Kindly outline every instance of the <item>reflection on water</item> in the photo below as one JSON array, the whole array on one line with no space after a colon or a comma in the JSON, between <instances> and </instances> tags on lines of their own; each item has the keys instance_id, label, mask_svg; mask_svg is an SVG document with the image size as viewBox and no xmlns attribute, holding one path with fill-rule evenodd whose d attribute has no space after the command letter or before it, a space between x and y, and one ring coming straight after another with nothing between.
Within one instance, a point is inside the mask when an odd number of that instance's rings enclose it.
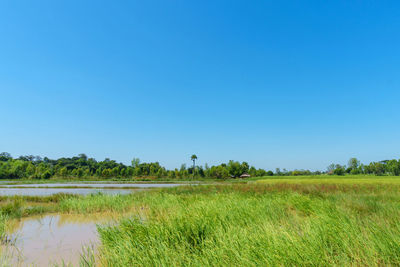
<instances>
[{"instance_id":1,"label":"reflection on water","mask_svg":"<svg viewBox=\"0 0 400 267\"><path fill-rule=\"evenodd\" d=\"M119 218L122 214L105 213L100 214L80 215L50 215L39 217L31 217L7 222L7 238L0 246L0 267L5 266L47 266L57 264L62 266L67 265L78 266L84 247L89 247L95 251L96 245L99 241L96 228L96 223L107 223ZM58 193L67 193L84 195L101 192L107 194L127 194L147 188L164 187L172 187L182 185L180 184L92 184L41 184L0 186L0 195L5 195L46 196ZM64 188L66 187L78 187L76 188Z\"/></svg>"},{"instance_id":2,"label":"reflection on water","mask_svg":"<svg viewBox=\"0 0 400 267\"><path fill-rule=\"evenodd\" d=\"M50 215L42 217L32 217L16 221L12 221L8 226L9 240L12 240L5 248L3 244L3 252L7 253L10 259L10 266L49 266L49 264L71 264L73 267L79 265L80 255L82 251L83 247L90 247L94 249L99 241L96 228L96 223L105 223L117 217L117 215L111 214L101 214L97 215Z\"/></svg>"},{"instance_id":3,"label":"reflection on water","mask_svg":"<svg viewBox=\"0 0 400 267\"><path fill-rule=\"evenodd\" d=\"M0 195L7 196L19 195L22 196L47 196L59 193L79 194L80 195L94 194L100 192L106 194L128 194L138 190L130 189L109 189L75 188L0 188Z\"/></svg>"},{"instance_id":4,"label":"reflection on water","mask_svg":"<svg viewBox=\"0 0 400 267\"><path fill-rule=\"evenodd\" d=\"M93 188L129 188L127 187L136 188L155 188L174 187L179 186L184 184L169 184L153 183L149 184L141 183L42 183L40 184L22 184L6 185L2 185L2 187L58 187L75 187L88 188L86 187Z\"/></svg>"},{"instance_id":5,"label":"reflection on water","mask_svg":"<svg viewBox=\"0 0 400 267\"><path fill-rule=\"evenodd\" d=\"M1 185L0 190L0 196L10 196L14 195L27 196L47 196L59 193L64 193L85 195L90 194L101 192L105 194L128 194L138 190L142 190L148 188L153 188L174 187L182 185L180 184L131 184L91 183L56 183L52 184L31 184L9 185Z\"/></svg>"}]
</instances>

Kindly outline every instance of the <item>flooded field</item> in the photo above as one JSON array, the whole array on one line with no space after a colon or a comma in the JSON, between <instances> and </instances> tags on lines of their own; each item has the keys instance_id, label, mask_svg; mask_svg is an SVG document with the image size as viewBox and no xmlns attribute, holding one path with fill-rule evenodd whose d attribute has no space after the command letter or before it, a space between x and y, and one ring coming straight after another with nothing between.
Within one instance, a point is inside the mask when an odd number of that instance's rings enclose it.
<instances>
[{"instance_id":1,"label":"flooded field","mask_svg":"<svg viewBox=\"0 0 400 267\"><path fill-rule=\"evenodd\" d=\"M98 237L96 227L96 223L103 223L112 222L116 215L108 214L99 214L97 215L49 215L41 217L36 216L13 221L8 226L8 244L2 246L2 251L6 258L6 265L13 266L36 266L63 265L78 266L81 259L81 253L88 250L95 252L98 241Z\"/></svg>"},{"instance_id":2,"label":"flooded field","mask_svg":"<svg viewBox=\"0 0 400 267\"><path fill-rule=\"evenodd\" d=\"M81 255L90 253L95 259L96 248L99 242L96 225L113 223L122 216L127 216L127 211L116 213L115 210L104 213L103 208L107 203L99 204L98 208L92 208L90 213L87 209L81 212L86 214L67 214L50 212L44 215L23 217L19 219L13 218L8 219L5 228L5 235L1 237L0 254L0 267L5 266L80 266ZM117 210L127 202L117 202L128 198L130 193L164 187L176 187L182 184L142 184L94 183L50 183L48 184L36 184L0 185L0 196L49 196L60 193L83 195L95 194L100 192L104 194L104 198L98 195L88 196L91 200L85 204L80 202L78 204L89 205L84 207L96 206L95 202L111 197L116 201L109 202L111 211L116 204ZM32 202L21 204L14 200L7 203L7 199L2 207L4 212L15 211L19 210L28 214L32 210L42 209L51 211L49 207L57 205L58 201L52 203L42 202ZM71 209L78 209L73 205Z\"/></svg>"},{"instance_id":3,"label":"flooded field","mask_svg":"<svg viewBox=\"0 0 400 267\"><path fill-rule=\"evenodd\" d=\"M100 192L106 194L128 194L136 191L141 190L148 188L157 188L174 187L182 185L180 184L137 184L99 183L51 183L47 184L30 184L8 185L0 185L0 196L10 196L14 195L25 196L47 196L59 193L63 193L84 195L96 193Z\"/></svg>"},{"instance_id":4,"label":"flooded field","mask_svg":"<svg viewBox=\"0 0 400 267\"><path fill-rule=\"evenodd\" d=\"M21 184L1 185L2 188L58 188L56 187L65 188L69 188L73 187L80 188L157 188L174 187L179 186L184 184L173 184L149 183L147 184L143 183L42 183L38 184Z\"/></svg>"},{"instance_id":5,"label":"flooded field","mask_svg":"<svg viewBox=\"0 0 400 267\"><path fill-rule=\"evenodd\" d=\"M47 196L59 193L77 194L82 195L95 194L100 192L106 194L129 194L138 190L132 189L100 189L92 188L94 189L86 188L0 188L0 196L11 196L15 195L24 196Z\"/></svg>"}]
</instances>

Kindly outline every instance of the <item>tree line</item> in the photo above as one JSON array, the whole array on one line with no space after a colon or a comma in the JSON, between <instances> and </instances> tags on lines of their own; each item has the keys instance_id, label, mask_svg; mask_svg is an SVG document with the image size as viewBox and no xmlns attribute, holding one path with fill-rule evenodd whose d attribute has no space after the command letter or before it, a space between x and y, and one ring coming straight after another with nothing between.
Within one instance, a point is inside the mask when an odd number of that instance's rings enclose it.
<instances>
[{"instance_id":1,"label":"tree line","mask_svg":"<svg viewBox=\"0 0 400 267\"><path fill-rule=\"evenodd\" d=\"M13 158L9 153L5 152L0 153L0 179L17 179L21 178L32 179L48 179L53 177L62 178L69 178L73 177L82 178L134 178L138 177L161 178L177 179L200 178L235 178L247 173L252 176L260 176L273 175L272 171L268 172L262 169L256 169L245 162L229 161L228 163L209 167L206 163L204 167L194 165L197 159L197 155L192 155L193 166L187 168L186 164L182 164L179 169L168 170L157 162L148 163L142 162L137 158L133 158L130 165L126 165L107 158L102 161L98 161L93 158L88 158L84 153L71 158L61 158L54 160L46 157L42 158L38 156L21 156L17 158Z\"/></svg>"},{"instance_id":2,"label":"tree line","mask_svg":"<svg viewBox=\"0 0 400 267\"><path fill-rule=\"evenodd\" d=\"M378 162L373 162L368 165L364 165L354 158L350 159L348 164L344 166L337 164L331 164L325 172L312 172L308 170L295 170L291 171L276 169L275 172L262 169L257 169L246 162L231 161L215 166L196 166L195 162L197 159L197 155L192 155L190 159L194 162L190 168L183 163L179 169L168 170L157 162L148 163L142 162L137 158L133 158L130 165L126 165L107 158L102 161L98 161L83 154L70 158L60 158L55 160L32 155L13 158L7 151L0 154L0 179L48 179L53 177L60 178L122 178L142 178L185 179L212 178L216 179L237 178L246 174L252 177L270 176L277 175L316 175L324 173L334 175L357 174L369 174L382 175L386 174L395 175L400 175L400 161L396 160L390 160Z\"/></svg>"},{"instance_id":3,"label":"tree line","mask_svg":"<svg viewBox=\"0 0 400 267\"><path fill-rule=\"evenodd\" d=\"M390 175L399 176L400 174L400 160L393 159L391 160L384 160L377 162L372 162L367 165L362 164L359 160L355 158L351 158L347 165L333 164L329 165L327 169L327 173L330 174L340 175L351 174L355 175L360 174L386 175Z\"/></svg>"}]
</instances>

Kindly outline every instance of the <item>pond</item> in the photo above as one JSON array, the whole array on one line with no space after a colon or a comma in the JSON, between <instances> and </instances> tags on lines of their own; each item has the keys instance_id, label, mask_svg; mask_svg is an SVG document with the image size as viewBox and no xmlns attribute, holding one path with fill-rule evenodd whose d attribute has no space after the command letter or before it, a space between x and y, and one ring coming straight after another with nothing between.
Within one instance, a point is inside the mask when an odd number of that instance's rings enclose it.
<instances>
[{"instance_id":1,"label":"pond","mask_svg":"<svg viewBox=\"0 0 400 267\"><path fill-rule=\"evenodd\" d=\"M151 183L95 183L42 183L38 184L19 184L5 185L1 185L1 187L8 188L13 188L17 187L19 188L23 187L32 188L45 188L52 187L50 188L59 187L68 188L72 187L89 188L159 188L174 187L179 186L183 184Z\"/></svg>"},{"instance_id":2,"label":"pond","mask_svg":"<svg viewBox=\"0 0 400 267\"><path fill-rule=\"evenodd\" d=\"M106 194L128 194L136 191L141 190L148 188L156 188L175 187L183 184L137 184L132 183L128 184L110 183L50 183L46 184L29 184L7 185L0 185L0 196L10 196L14 195L25 196L47 196L59 193L77 194L84 195L96 193L100 192Z\"/></svg>"},{"instance_id":3,"label":"pond","mask_svg":"<svg viewBox=\"0 0 400 267\"><path fill-rule=\"evenodd\" d=\"M81 259L81 255L87 248L95 253L99 238L97 234L96 224L114 223L119 218L126 215L107 213L103 214L67 215L59 214L55 214L43 216L36 216L15 220L8 221L6 226L7 230L7 238L2 243L0 247L0 266L54 266L55 264L59 266L78 266ZM106 194L127 194L152 188L173 187L183 185L181 184L143 184L131 183L127 184L111 183L51 183L47 184L36 184L0 185L0 195L10 196L14 195L31 196L46 196L59 193L67 193L85 195L100 192Z\"/></svg>"},{"instance_id":4,"label":"pond","mask_svg":"<svg viewBox=\"0 0 400 267\"><path fill-rule=\"evenodd\" d=\"M0 196L11 196L15 195L24 196L47 196L59 193L76 194L82 195L95 194L100 192L106 194L128 194L139 190L131 189L98 189L92 188L94 189L86 188L0 188Z\"/></svg>"},{"instance_id":5,"label":"pond","mask_svg":"<svg viewBox=\"0 0 400 267\"><path fill-rule=\"evenodd\" d=\"M2 250L3 258L0 260L7 265L14 266L45 266L54 265L79 266L82 254L89 249L94 254L99 241L96 226L97 223L105 223L112 220L119 215L106 214L90 215L50 215L25 218L20 220L12 221L8 226L8 245L2 245Z\"/></svg>"}]
</instances>

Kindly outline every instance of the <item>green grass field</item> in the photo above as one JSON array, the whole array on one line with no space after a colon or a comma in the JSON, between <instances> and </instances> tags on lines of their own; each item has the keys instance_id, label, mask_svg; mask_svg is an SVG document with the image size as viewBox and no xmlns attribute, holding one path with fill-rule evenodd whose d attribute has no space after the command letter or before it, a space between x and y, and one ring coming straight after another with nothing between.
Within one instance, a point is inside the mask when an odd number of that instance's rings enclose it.
<instances>
[{"instance_id":1,"label":"green grass field","mask_svg":"<svg viewBox=\"0 0 400 267\"><path fill-rule=\"evenodd\" d=\"M256 184L252 185L217 186L181 188L169 190L162 193L149 193L135 196L134 203L143 209L141 213L132 218L124 220L116 227L99 227L103 247L100 261L107 266L271 266L316 265L320 266L335 265L362 265L375 266L400 265L400 196L398 186L358 187L323 185L270 185Z\"/></svg>"},{"instance_id":2,"label":"green grass field","mask_svg":"<svg viewBox=\"0 0 400 267\"><path fill-rule=\"evenodd\" d=\"M379 176L359 175L337 176L320 175L318 176L277 176L272 178L270 177L265 177L255 180L259 183L270 184L282 183L301 184L347 184L351 185L358 184L400 184L400 176Z\"/></svg>"},{"instance_id":3,"label":"green grass field","mask_svg":"<svg viewBox=\"0 0 400 267\"><path fill-rule=\"evenodd\" d=\"M346 175L342 176L332 175L304 175L300 176L276 176L254 177L240 179L242 178L214 179L210 178L196 179L189 177L185 179L140 179L142 178L128 179L113 178L105 179L85 179L76 177L74 178L62 178L40 179L16 179L4 180L2 184L29 184L74 183L96 182L105 183L170 183L189 184L194 182L199 183L207 183L205 184L214 183L242 183L256 181L268 183L279 183L283 182L298 183L351 183L349 184L356 183L400 183L400 176L395 176L355 175Z\"/></svg>"},{"instance_id":4,"label":"green grass field","mask_svg":"<svg viewBox=\"0 0 400 267\"><path fill-rule=\"evenodd\" d=\"M368 178L364 177L313 179L308 178L286 179L264 179L256 182L216 185L189 186L156 190L120 196L98 195L85 196L25 197L4 197L1 201L0 231L9 218L30 215L37 213L56 212L85 214L107 212L115 212L126 215L118 224L110 226L98 226L101 242L101 247L94 264L92 257L88 262L89 265L106 266L294 266L400 266L400 185L396 177ZM30 203L36 203L31 208Z\"/></svg>"}]
</instances>

